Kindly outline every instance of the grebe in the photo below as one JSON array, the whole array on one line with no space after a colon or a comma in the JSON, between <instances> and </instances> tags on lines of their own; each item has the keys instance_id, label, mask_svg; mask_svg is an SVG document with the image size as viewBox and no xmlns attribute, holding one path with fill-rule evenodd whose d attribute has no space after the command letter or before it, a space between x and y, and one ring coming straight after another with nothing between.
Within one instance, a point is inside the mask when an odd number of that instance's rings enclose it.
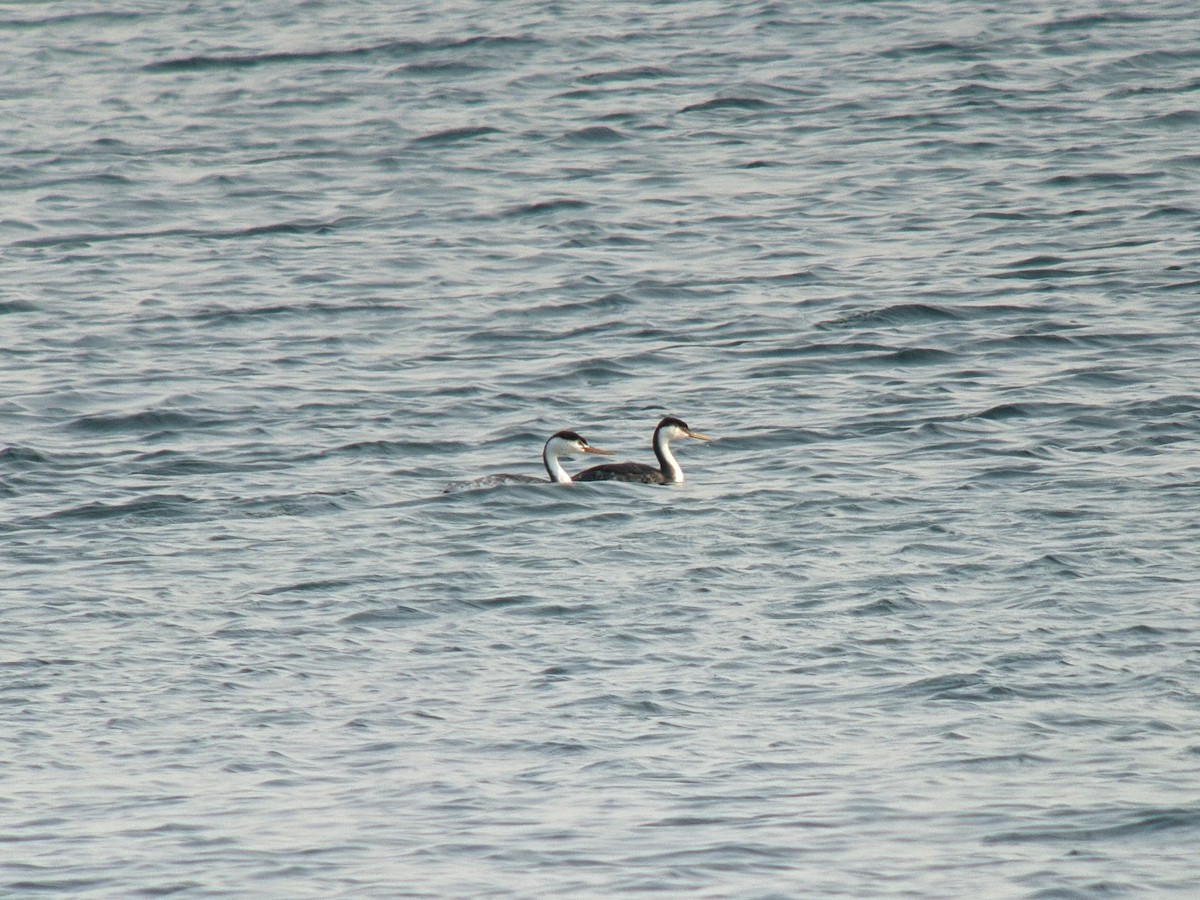
<instances>
[{"instance_id":1,"label":"grebe","mask_svg":"<svg viewBox=\"0 0 1200 900\"><path fill-rule=\"evenodd\" d=\"M572 478L559 462L560 458L584 454L613 455L613 451L605 450L591 446L582 436L575 432L564 430L556 433L548 439L544 446L542 458L551 483L570 483ZM444 492L468 488L490 487L506 484L546 484L545 479L529 475L501 473L487 476L469 481L452 483L445 488Z\"/></svg>"},{"instance_id":2,"label":"grebe","mask_svg":"<svg viewBox=\"0 0 1200 900\"><path fill-rule=\"evenodd\" d=\"M602 481L611 480L655 484L678 484L684 481L683 471L671 452L669 444L672 439L689 438L709 442L710 437L691 430L681 419L667 416L661 420L655 429L652 442L655 454L659 462L659 468L636 462L627 462L597 465L574 475L574 481Z\"/></svg>"}]
</instances>

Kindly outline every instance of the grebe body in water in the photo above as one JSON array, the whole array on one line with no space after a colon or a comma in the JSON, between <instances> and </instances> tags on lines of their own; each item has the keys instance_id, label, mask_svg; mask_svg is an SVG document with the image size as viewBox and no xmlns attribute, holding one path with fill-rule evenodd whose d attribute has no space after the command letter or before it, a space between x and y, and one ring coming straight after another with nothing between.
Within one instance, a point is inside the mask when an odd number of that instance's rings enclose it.
<instances>
[{"instance_id":1,"label":"grebe body in water","mask_svg":"<svg viewBox=\"0 0 1200 900\"><path fill-rule=\"evenodd\" d=\"M542 459L551 483L570 483L573 479L560 463L561 458L586 454L613 455L613 451L605 450L591 446L582 436L575 432L564 430L556 433L547 440L543 448ZM444 492L469 488L491 487L507 484L546 484L546 479L530 475L501 473L463 482L457 482L447 486Z\"/></svg>"},{"instance_id":2,"label":"grebe body in water","mask_svg":"<svg viewBox=\"0 0 1200 900\"><path fill-rule=\"evenodd\" d=\"M674 439L688 438L709 442L710 437L691 430L682 420L674 417L666 417L659 422L654 432L652 444L659 463L658 468L644 463L628 462L597 465L576 474L573 480L582 482L614 480L618 481L655 484L679 484L685 480L682 469L670 450L670 442Z\"/></svg>"}]
</instances>

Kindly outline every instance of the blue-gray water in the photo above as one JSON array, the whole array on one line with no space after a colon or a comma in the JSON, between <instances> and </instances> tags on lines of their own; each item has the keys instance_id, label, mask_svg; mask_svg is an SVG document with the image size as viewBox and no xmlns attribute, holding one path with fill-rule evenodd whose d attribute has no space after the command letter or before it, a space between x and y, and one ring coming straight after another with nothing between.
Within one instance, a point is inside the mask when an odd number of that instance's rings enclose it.
<instances>
[{"instance_id":1,"label":"blue-gray water","mask_svg":"<svg viewBox=\"0 0 1200 900\"><path fill-rule=\"evenodd\" d=\"M1200 892L1200 530L1200 25L1193 2L629 3L133 3L7 3L0 19L0 888L3 896L536 897L1119 897ZM627 459L650 460L650 429L668 412L719 440L680 447L685 485L518 486L443 494L446 483L498 471L537 473L544 438L567 427Z\"/></svg>"}]
</instances>

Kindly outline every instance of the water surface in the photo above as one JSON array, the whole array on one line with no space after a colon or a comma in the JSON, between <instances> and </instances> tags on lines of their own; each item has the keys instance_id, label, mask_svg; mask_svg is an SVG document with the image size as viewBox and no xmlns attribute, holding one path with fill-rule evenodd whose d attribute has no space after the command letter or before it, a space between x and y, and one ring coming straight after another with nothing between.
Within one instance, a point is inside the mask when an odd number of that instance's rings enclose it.
<instances>
[{"instance_id":1,"label":"water surface","mask_svg":"<svg viewBox=\"0 0 1200 900\"><path fill-rule=\"evenodd\" d=\"M0 893L15 896L338 896L1061 897L1194 895L1200 811L1200 568L1195 547L1200 411L1197 101L1200 29L1190 3L634 3L556 4L13 4L0 13L0 198L0 843ZM446 483L498 471L536 474L545 437L567 427L628 459L650 461L650 430L668 413L719 440L679 447L685 485L518 485L444 494Z\"/></svg>"}]
</instances>

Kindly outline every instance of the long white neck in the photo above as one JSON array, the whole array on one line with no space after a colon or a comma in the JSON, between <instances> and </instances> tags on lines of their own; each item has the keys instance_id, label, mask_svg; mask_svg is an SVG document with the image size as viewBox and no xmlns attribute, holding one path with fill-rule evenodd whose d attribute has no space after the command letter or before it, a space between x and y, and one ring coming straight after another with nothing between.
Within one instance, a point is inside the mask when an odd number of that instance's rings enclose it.
<instances>
[{"instance_id":1,"label":"long white neck","mask_svg":"<svg viewBox=\"0 0 1200 900\"><path fill-rule=\"evenodd\" d=\"M569 473L564 469L559 460L557 452L551 448L550 442L547 442L543 452L543 461L551 481L557 483L571 483L572 479Z\"/></svg>"},{"instance_id":2,"label":"long white neck","mask_svg":"<svg viewBox=\"0 0 1200 900\"><path fill-rule=\"evenodd\" d=\"M663 474L670 483L684 483L684 477L682 469L671 452L669 444L671 438L664 430L656 433L654 443L654 450Z\"/></svg>"}]
</instances>

